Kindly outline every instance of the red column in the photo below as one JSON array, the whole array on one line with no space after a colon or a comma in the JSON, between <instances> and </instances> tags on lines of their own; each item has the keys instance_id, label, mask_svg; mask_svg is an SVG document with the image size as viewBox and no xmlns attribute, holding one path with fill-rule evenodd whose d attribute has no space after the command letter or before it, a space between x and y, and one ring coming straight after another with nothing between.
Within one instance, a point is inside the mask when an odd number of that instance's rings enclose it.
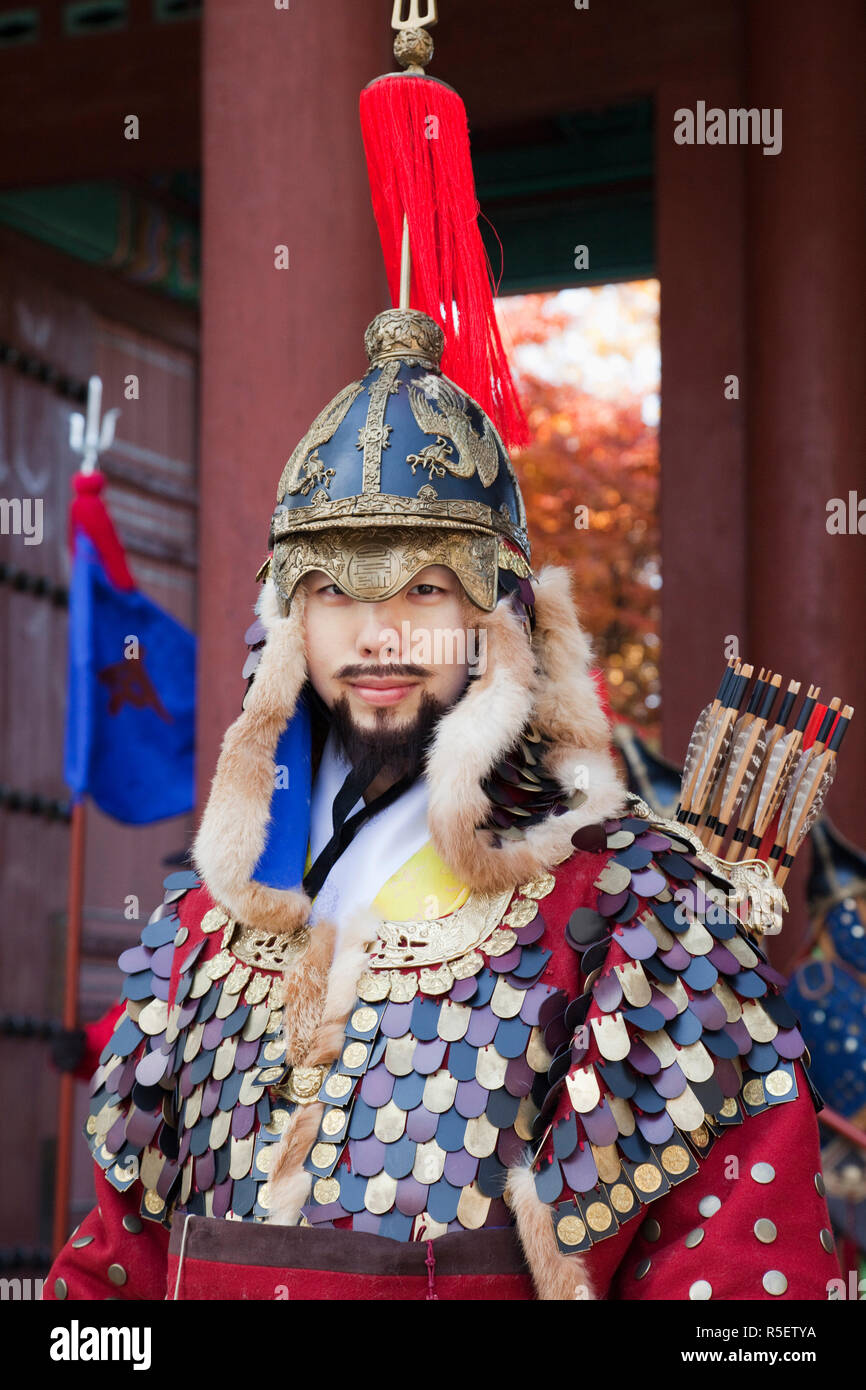
<instances>
[{"instance_id":1,"label":"red column","mask_svg":"<svg viewBox=\"0 0 866 1390\"><path fill-rule=\"evenodd\" d=\"M825 699L837 694L859 707L840 758L839 775L828 800L831 818L849 837L866 844L866 811L862 791L866 743L866 684L863 652L866 629L866 536L827 534L827 502L855 490L866 497L866 282L866 108L863 101L862 56L866 46L866 15L859 0L840 0L828 7L803 0L753 0L747 7L748 106L782 109L782 151L773 157L751 147L747 153L747 257L749 485L747 516L750 617L748 658L821 685Z\"/></svg>"},{"instance_id":2,"label":"red column","mask_svg":"<svg viewBox=\"0 0 866 1390\"><path fill-rule=\"evenodd\" d=\"M662 542L662 745L666 756L681 762L698 712L714 693L726 661L726 637L737 636L745 656L746 595L743 514L747 494L745 471L743 280L742 236L744 191L742 152L736 147L676 144L674 137L676 111L694 108L698 100L723 108L740 105L741 90L737 79L699 73L692 80L678 77L659 84L656 102L656 245L661 294L660 325L662 369L660 508ZM740 399L726 398L725 379L739 377Z\"/></svg>"},{"instance_id":3,"label":"red column","mask_svg":"<svg viewBox=\"0 0 866 1390\"><path fill-rule=\"evenodd\" d=\"M292 5L286 10L232 0L209 0L204 17L203 76L203 177L202 426L200 475L199 716L198 754L200 799L206 795L223 731L240 710L244 635L258 590L253 578L264 556L277 482L286 459L321 407L364 367L363 332L370 319L389 303L369 197L357 109L361 86L393 65L387 15L348 0ZM288 247L290 269L275 269L275 246Z\"/></svg>"}]
</instances>

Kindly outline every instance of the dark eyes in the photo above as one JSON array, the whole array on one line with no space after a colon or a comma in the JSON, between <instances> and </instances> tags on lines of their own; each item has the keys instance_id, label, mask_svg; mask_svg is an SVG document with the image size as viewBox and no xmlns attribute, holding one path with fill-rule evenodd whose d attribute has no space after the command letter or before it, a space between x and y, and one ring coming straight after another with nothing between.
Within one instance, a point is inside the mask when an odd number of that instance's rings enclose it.
<instances>
[{"instance_id":1,"label":"dark eyes","mask_svg":"<svg viewBox=\"0 0 866 1390\"><path fill-rule=\"evenodd\" d=\"M421 583L414 586L408 593L425 597L449 592L440 586L427 583ZM320 595L346 597L345 592L336 583L330 583L319 588L315 594Z\"/></svg>"}]
</instances>

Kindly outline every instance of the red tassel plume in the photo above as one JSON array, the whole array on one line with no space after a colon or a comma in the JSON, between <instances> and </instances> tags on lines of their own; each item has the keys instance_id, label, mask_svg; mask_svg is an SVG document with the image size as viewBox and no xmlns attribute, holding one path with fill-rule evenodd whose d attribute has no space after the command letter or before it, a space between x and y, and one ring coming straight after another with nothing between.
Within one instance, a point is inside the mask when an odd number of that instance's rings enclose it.
<instances>
[{"instance_id":1,"label":"red tassel plume","mask_svg":"<svg viewBox=\"0 0 866 1390\"><path fill-rule=\"evenodd\" d=\"M116 588L126 591L135 588L135 581L128 567L124 550L101 495L106 478L101 472L95 471L89 474L77 472L71 481L74 495L69 514L69 548L74 554L75 538L78 533L85 534L93 544L103 562L109 579Z\"/></svg>"},{"instance_id":2,"label":"red tassel plume","mask_svg":"<svg viewBox=\"0 0 866 1390\"><path fill-rule=\"evenodd\" d=\"M398 304L404 213L407 217L412 264L410 306L426 313L443 327L446 339L442 371L472 397L493 420L508 450L528 444L529 431L504 352L493 303L491 269L478 226L478 204L471 162L466 111L460 96L447 85L427 76L394 74L374 81L361 93L360 114L375 217L380 235L391 297Z\"/></svg>"}]
</instances>

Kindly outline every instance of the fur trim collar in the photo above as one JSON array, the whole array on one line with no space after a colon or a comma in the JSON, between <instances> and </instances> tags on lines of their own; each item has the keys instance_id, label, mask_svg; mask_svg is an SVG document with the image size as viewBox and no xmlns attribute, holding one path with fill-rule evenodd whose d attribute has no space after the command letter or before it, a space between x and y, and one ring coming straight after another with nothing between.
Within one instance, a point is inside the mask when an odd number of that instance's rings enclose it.
<instances>
[{"instance_id":1,"label":"fur trim collar","mask_svg":"<svg viewBox=\"0 0 866 1390\"><path fill-rule=\"evenodd\" d=\"M495 892L514 886L567 859L573 853L571 838L580 827L612 817L623 808L625 796L611 753L609 729L590 670L591 647L574 611L568 571L548 566L536 582L536 625L531 647L509 602L503 599L487 620L487 668L460 702L441 720L428 761L431 834L438 853L453 872L475 890ZM520 840L499 841L493 831L480 829L493 809L482 784L498 761L506 755L530 721L550 740L546 770L559 784L566 800L583 788L586 797L577 807L529 828Z\"/></svg>"},{"instance_id":2,"label":"fur trim collar","mask_svg":"<svg viewBox=\"0 0 866 1390\"><path fill-rule=\"evenodd\" d=\"M446 865L473 890L503 892L570 857L572 835L582 827L620 814L626 797L609 748L609 729L590 670L590 646L576 616L568 571L547 567L536 582L536 626L531 645L508 599L482 620L487 632L487 665L462 699L441 720L428 758L429 820L432 842ZM259 607L268 638L243 712L227 731L194 850L194 861L211 894L242 922L279 932L293 932L306 922L310 903L303 893L270 888L250 880L266 841L276 746L305 681L302 592L296 595L287 618L281 616L272 582L266 583ZM566 801L581 787L585 798L566 812L529 827L521 839L502 840L489 830L478 829L490 816L491 803L482 785L495 766L511 749L528 723L533 723L549 740L545 769L561 787Z\"/></svg>"},{"instance_id":3,"label":"fur trim collar","mask_svg":"<svg viewBox=\"0 0 866 1390\"><path fill-rule=\"evenodd\" d=\"M192 852L195 866L215 901L221 903L239 922L287 935L304 927L312 905L303 892L270 888L251 879L266 842L274 777L274 765L278 741L294 710L306 678L303 626L304 596L298 593L287 618L280 615L276 591L271 581L264 586L258 613L268 634L255 679L245 699L243 711L225 734L209 797Z\"/></svg>"}]
</instances>

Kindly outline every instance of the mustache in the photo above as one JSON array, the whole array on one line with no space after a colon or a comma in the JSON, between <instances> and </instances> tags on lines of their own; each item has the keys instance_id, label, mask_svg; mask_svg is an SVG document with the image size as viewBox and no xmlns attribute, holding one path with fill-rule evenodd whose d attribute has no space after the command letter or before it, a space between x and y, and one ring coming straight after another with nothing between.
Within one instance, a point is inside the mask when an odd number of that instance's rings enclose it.
<instances>
[{"instance_id":1,"label":"mustache","mask_svg":"<svg viewBox=\"0 0 866 1390\"><path fill-rule=\"evenodd\" d=\"M388 663L382 664L346 665L336 672L334 678L340 680L352 680L368 678L411 677L421 679L429 677L431 673L427 668L413 664Z\"/></svg>"}]
</instances>

